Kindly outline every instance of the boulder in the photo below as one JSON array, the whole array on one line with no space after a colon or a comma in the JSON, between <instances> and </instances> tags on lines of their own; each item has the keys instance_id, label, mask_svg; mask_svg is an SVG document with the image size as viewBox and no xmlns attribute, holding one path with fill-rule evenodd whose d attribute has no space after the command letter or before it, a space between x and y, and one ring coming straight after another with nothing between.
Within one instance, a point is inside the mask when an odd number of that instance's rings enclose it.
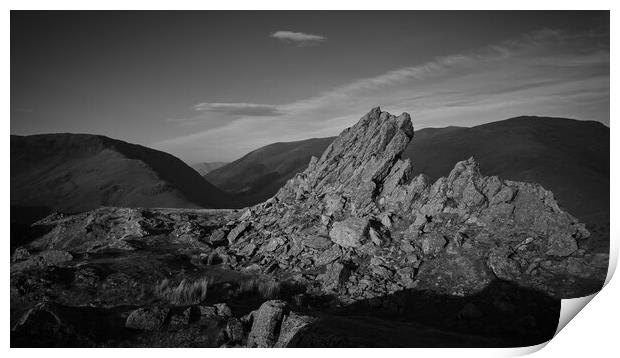
<instances>
[{"instance_id":1,"label":"boulder","mask_svg":"<svg viewBox=\"0 0 620 358\"><path fill-rule=\"evenodd\" d=\"M250 227L251 227L251 222L247 221L244 221L239 224L228 233L227 239L230 245L231 245L236 242L239 237Z\"/></svg>"},{"instance_id":2,"label":"boulder","mask_svg":"<svg viewBox=\"0 0 620 358\"><path fill-rule=\"evenodd\" d=\"M239 218L240 221L246 221L250 219L252 215L252 211L249 209L245 211Z\"/></svg>"},{"instance_id":3,"label":"boulder","mask_svg":"<svg viewBox=\"0 0 620 358\"><path fill-rule=\"evenodd\" d=\"M226 230L222 229L219 229L212 232L207 241L210 245L215 246L219 246L227 242L227 235Z\"/></svg>"},{"instance_id":4,"label":"boulder","mask_svg":"<svg viewBox=\"0 0 620 358\"><path fill-rule=\"evenodd\" d=\"M248 337L247 344L248 347L268 348L273 346L277 341L281 324L287 307L287 302L280 300L271 300L263 303L256 314L255 314L251 330Z\"/></svg>"},{"instance_id":5,"label":"boulder","mask_svg":"<svg viewBox=\"0 0 620 358\"><path fill-rule=\"evenodd\" d=\"M129 328L144 330L156 330L162 327L170 311L168 308L156 306L138 308L130 313L126 320L125 326Z\"/></svg>"},{"instance_id":6,"label":"boulder","mask_svg":"<svg viewBox=\"0 0 620 358\"><path fill-rule=\"evenodd\" d=\"M217 303L219 304L215 304L214 307L216 310L218 316L225 317L231 317L232 315L232 311L228 304L224 303Z\"/></svg>"},{"instance_id":7,"label":"boulder","mask_svg":"<svg viewBox=\"0 0 620 358\"><path fill-rule=\"evenodd\" d=\"M369 227L369 221L366 219L356 218L352 217L339 222L334 223L329 233L330 239L335 243L346 248L356 248L362 246L367 239Z\"/></svg>"},{"instance_id":8,"label":"boulder","mask_svg":"<svg viewBox=\"0 0 620 358\"><path fill-rule=\"evenodd\" d=\"M326 272L323 276L323 282L322 286L323 290L327 291L331 291L338 290L346 283L350 275L350 271L344 264L337 262L328 266Z\"/></svg>"}]
</instances>

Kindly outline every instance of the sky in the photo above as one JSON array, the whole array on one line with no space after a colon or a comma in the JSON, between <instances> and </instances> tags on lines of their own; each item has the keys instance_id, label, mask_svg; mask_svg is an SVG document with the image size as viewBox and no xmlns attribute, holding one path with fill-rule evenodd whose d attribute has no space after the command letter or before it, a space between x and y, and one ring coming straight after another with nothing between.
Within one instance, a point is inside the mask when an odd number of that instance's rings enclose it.
<instances>
[{"instance_id":1,"label":"sky","mask_svg":"<svg viewBox=\"0 0 620 358\"><path fill-rule=\"evenodd\" d=\"M393 114L410 113L415 128L476 125L522 115L550 116L599 121L609 126L610 101L609 64L609 12L578 11L167 11L112 12L11 11L11 133L19 135L66 132L100 134L172 153L188 163L235 160L252 150L271 143L337 135L377 105Z\"/></svg>"}]
</instances>

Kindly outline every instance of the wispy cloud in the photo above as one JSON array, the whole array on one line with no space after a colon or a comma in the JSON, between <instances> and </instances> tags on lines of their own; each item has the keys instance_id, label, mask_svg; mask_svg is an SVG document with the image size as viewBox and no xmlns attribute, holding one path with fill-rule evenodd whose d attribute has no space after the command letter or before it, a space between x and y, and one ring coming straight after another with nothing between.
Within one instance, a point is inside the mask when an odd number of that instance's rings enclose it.
<instances>
[{"instance_id":1,"label":"wispy cloud","mask_svg":"<svg viewBox=\"0 0 620 358\"><path fill-rule=\"evenodd\" d=\"M203 102L205 103L200 103L194 106L193 109L198 112L211 112L222 113L234 116L277 116L283 114L283 113L277 106L268 104L240 103L217 103Z\"/></svg>"},{"instance_id":2,"label":"wispy cloud","mask_svg":"<svg viewBox=\"0 0 620 358\"><path fill-rule=\"evenodd\" d=\"M609 48L599 45L602 41L596 41L597 34L568 34L555 30L543 30L470 52L443 57L425 63L393 70L377 76L358 79L308 98L277 106L268 106L275 112L287 115L266 115L259 118L239 114L236 119L218 127L158 143L154 146L179 154L199 157L207 152L214 159L232 160L260 146L279 141L299 140L314 137L337 135L341 130L353 124L370 108L377 105L393 113L410 112L416 128L456 125L468 126L520 115L544 115L593 120L609 121Z\"/></svg>"},{"instance_id":3,"label":"wispy cloud","mask_svg":"<svg viewBox=\"0 0 620 358\"><path fill-rule=\"evenodd\" d=\"M285 31L278 31L271 34L270 36L277 39L288 42L292 42L301 45L308 45L315 44L326 41L326 37L318 35L305 33L301 32Z\"/></svg>"},{"instance_id":4,"label":"wispy cloud","mask_svg":"<svg viewBox=\"0 0 620 358\"><path fill-rule=\"evenodd\" d=\"M286 114L285 110L279 106L268 104L261 104L238 102L227 103L213 102L202 102L191 107L192 111L188 115L180 117L167 119L167 122L174 123L184 126L200 126L202 130L209 130L228 125L235 121L242 119L262 117L269 118L277 117Z\"/></svg>"}]
</instances>

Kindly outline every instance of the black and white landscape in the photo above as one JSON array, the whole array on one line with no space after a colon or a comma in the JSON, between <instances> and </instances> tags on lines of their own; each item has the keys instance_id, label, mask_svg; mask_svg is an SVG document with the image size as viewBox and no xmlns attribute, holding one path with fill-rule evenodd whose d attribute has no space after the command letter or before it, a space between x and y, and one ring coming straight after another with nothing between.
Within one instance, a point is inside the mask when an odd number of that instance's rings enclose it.
<instances>
[{"instance_id":1,"label":"black and white landscape","mask_svg":"<svg viewBox=\"0 0 620 358\"><path fill-rule=\"evenodd\" d=\"M609 12L436 12L414 11L366 12L218 12L50 12L12 11L11 16L11 220L10 299L11 347L514 347L536 345L552 338L557 328L561 299L585 296L601 290L608 269L610 206L609 53Z\"/></svg>"}]
</instances>

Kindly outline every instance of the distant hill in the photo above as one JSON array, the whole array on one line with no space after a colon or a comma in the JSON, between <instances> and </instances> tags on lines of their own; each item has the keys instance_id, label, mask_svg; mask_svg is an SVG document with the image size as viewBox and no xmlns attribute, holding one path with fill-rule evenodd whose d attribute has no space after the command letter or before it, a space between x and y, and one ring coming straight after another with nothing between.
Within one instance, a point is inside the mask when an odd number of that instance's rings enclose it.
<instances>
[{"instance_id":1,"label":"distant hill","mask_svg":"<svg viewBox=\"0 0 620 358\"><path fill-rule=\"evenodd\" d=\"M307 166L311 156L320 156L324 150L334 138L314 138L295 142L281 142L268 145L251 152L239 159L207 174L203 177L221 189L242 196L244 204L254 204L265 200L273 195L286 181L297 173L303 171Z\"/></svg>"},{"instance_id":2,"label":"distant hill","mask_svg":"<svg viewBox=\"0 0 620 358\"><path fill-rule=\"evenodd\" d=\"M412 160L415 174L424 173L434 180L449 173L456 162L472 156L477 160L484 175L497 175L505 179L536 182L553 191L560 204L574 215L587 222L609 222L609 187L610 133L609 128L597 122L545 117L518 117L468 128L461 127L429 128L417 130L412 141L402 155ZM247 194L244 199L244 204L255 204L272 196L286 180L306 168L311 155L319 156L335 137L329 137L296 142L278 143L263 147L248 154L244 157L206 175L207 180L227 191Z\"/></svg>"},{"instance_id":3,"label":"distant hill","mask_svg":"<svg viewBox=\"0 0 620 358\"><path fill-rule=\"evenodd\" d=\"M195 170L202 176L206 175L206 174L227 164L229 163L227 162L205 162L201 163L197 163L190 166Z\"/></svg>"},{"instance_id":4,"label":"distant hill","mask_svg":"<svg viewBox=\"0 0 620 358\"><path fill-rule=\"evenodd\" d=\"M103 206L151 207L181 207L186 208L209 207L233 207L236 203L232 197L206 181L194 170L177 158L167 153L98 135L78 134L45 134L28 136L11 136L11 205L16 211L20 208L37 208L37 212L43 212L43 208L67 212L79 212Z\"/></svg>"},{"instance_id":5,"label":"distant hill","mask_svg":"<svg viewBox=\"0 0 620 358\"><path fill-rule=\"evenodd\" d=\"M496 175L509 180L535 182L552 191L561 206L584 221L598 221L597 215L609 215L610 145L610 133L609 128L598 122L545 117L518 117L469 128L452 127L435 129L426 129L416 132L414 139L404 153L405 157L411 158L416 173L425 173L432 179L436 179L447 174L456 161L472 156L477 160L484 175Z\"/></svg>"}]
</instances>

